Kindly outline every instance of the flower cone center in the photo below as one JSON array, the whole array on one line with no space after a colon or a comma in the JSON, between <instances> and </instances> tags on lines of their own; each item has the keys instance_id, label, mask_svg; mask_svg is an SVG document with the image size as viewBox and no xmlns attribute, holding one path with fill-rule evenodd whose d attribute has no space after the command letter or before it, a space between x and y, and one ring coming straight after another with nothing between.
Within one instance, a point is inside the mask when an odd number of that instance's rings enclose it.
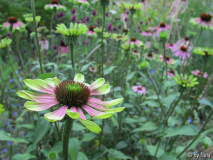
<instances>
[{"instance_id":1,"label":"flower cone center","mask_svg":"<svg viewBox=\"0 0 213 160\"><path fill-rule=\"evenodd\" d=\"M10 17L6 20L8 20L8 22L12 24L17 22L19 20L15 17Z\"/></svg>"},{"instance_id":2,"label":"flower cone center","mask_svg":"<svg viewBox=\"0 0 213 160\"><path fill-rule=\"evenodd\" d=\"M57 0L51 0L51 4L59 4L59 1Z\"/></svg>"},{"instance_id":3,"label":"flower cone center","mask_svg":"<svg viewBox=\"0 0 213 160\"><path fill-rule=\"evenodd\" d=\"M203 72L198 72L198 76L199 74L201 77L202 73Z\"/></svg>"},{"instance_id":4,"label":"flower cone center","mask_svg":"<svg viewBox=\"0 0 213 160\"><path fill-rule=\"evenodd\" d=\"M185 52L186 50L187 52L187 47L181 46L181 50Z\"/></svg>"},{"instance_id":5,"label":"flower cone center","mask_svg":"<svg viewBox=\"0 0 213 160\"><path fill-rule=\"evenodd\" d=\"M173 46L173 43L170 43L170 46Z\"/></svg>"},{"instance_id":6,"label":"flower cone center","mask_svg":"<svg viewBox=\"0 0 213 160\"><path fill-rule=\"evenodd\" d=\"M169 73L174 74L175 74L174 70L170 70Z\"/></svg>"},{"instance_id":7,"label":"flower cone center","mask_svg":"<svg viewBox=\"0 0 213 160\"><path fill-rule=\"evenodd\" d=\"M63 40L60 42L60 46L64 47L68 46L67 45L66 46Z\"/></svg>"},{"instance_id":8,"label":"flower cone center","mask_svg":"<svg viewBox=\"0 0 213 160\"><path fill-rule=\"evenodd\" d=\"M90 91L88 87L82 83L74 81L65 81L56 86L54 93L55 91L56 98L61 104L66 105L70 108L73 106L77 107L81 107L84 104L86 104L90 96Z\"/></svg>"},{"instance_id":9,"label":"flower cone center","mask_svg":"<svg viewBox=\"0 0 213 160\"><path fill-rule=\"evenodd\" d=\"M153 56L152 52L149 52L148 55L148 57L152 57Z\"/></svg>"},{"instance_id":10,"label":"flower cone center","mask_svg":"<svg viewBox=\"0 0 213 160\"><path fill-rule=\"evenodd\" d=\"M201 20L206 22L210 22L212 18L213 17L209 14L206 14L204 13L200 15Z\"/></svg>"},{"instance_id":11,"label":"flower cone center","mask_svg":"<svg viewBox=\"0 0 213 160\"><path fill-rule=\"evenodd\" d=\"M185 41L188 41L189 39L190 38L186 36L184 37Z\"/></svg>"},{"instance_id":12,"label":"flower cone center","mask_svg":"<svg viewBox=\"0 0 213 160\"><path fill-rule=\"evenodd\" d=\"M91 31L95 31L94 30L96 27L92 25L89 27L90 32Z\"/></svg>"},{"instance_id":13,"label":"flower cone center","mask_svg":"<svg viewBox=\"0 0 213 160\"><path fill-rule=\"evenodd\" d=\"M128 29L123 29L123 33L124 31L125 33L128 32Z\"/></svg>"},{"instance_id":14,"label":"flower cone center","mask_svg":"<svg viewBox=\"0 0 213 160\"><path fill-rule=\"evenodd\" d=\"M142 87L138 87L138 90L142 90Z\"/></svg>"},{"instance_id":15,"label":"flower cone center","mask_svg":"<svg viewBox=\"0 0 213 160\"><path fill-rule=\"evenodd\" d=\"M137 40L137 39L133 37L132 39L131 37L131 41L134 42Z\"/></svg>"},{"instance_id":16,"label":"flower cone center","mask_svg":"<svg viewBox=\"0 0 213 160\"><path fill-rule=\"evenodd\" d=\"M166 60L169 61L170 59L170 57L168 56L166 56Z\"/></svg>"},{"instance_id":17,"label":"flower cone center","mask_svg":"<svg viewBox=\"0 0 213 160\"><path fill-rule=\"evenodd\" d=\"M161 24L160 22L160 27L163 28L167 25L163 22Z\"/></svg>"}]
</instances>

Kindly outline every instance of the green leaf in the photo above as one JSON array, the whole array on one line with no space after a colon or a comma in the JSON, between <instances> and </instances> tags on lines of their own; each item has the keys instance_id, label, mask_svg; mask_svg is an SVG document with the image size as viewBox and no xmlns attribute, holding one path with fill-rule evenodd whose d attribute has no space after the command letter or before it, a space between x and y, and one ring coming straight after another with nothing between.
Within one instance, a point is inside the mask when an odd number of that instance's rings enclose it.
<instances>
[{"instance_id":1,"label":"green leaf","mask_svg":"<svg viewBox=\"0 0 213 160\"><path fill-rule=\"evenodd\" d=\"M201 105L202 104L210 106L212 108L213 108L213 104L208 100L204 99L202 99L198 101Z\"/></svg>"},{"instance_id":2,"label":"green leaf","mask_svg":"<svg viewBox=\"0 0 213 160\"><path fill-rule=\"evenodd\" d=\"M156 129L157 128L156 124L150 121L147 122L140 127L133 130L133 132L144 131L151 131Z\"/></svg>"},{"instance_id":3,"label":"green leaf","mask_svg":"<svg viewBox=\"0 0 213 160\"><path fill-rule=\"evenodd\" d=\"M25 153L23 154L17 154L12 157L12 160L28 160L32 158L37 158L37 157L29 153Z\"/></svg>"},{"instance_id":4,"label":"green leaf","mask_svg":"<svg viewBox=\"0 0 213 160\"><path fill-rule=\"evenodd\" d=\"M80 152L79 151L77 160L88 160L87 156L82 152Z\"/></svg>"},{"instance_id":5,"label":"green leaf","mask_svg":"<svg viewBox=\"0 0 213 160\"><path fill-rule=\"evenodd\" d=\"M134 77L135 71L130 73L127 75L126 81L128 81L132 79Z\"/></svg>"},{"instance_id":6,"label":"green leaf","mask_svg":"<svg viewBox=\"0 0 213 160\"><path fill-rule=\"evenodd\" d=\"M66 113L70 118L74 119L78 119L80 116L80 114L78 112L74 112L68 109L66 109Z\"/></svg>"},{"instance_id":7,"label":"green leaf","mask_svg":"<svg viewBox=\"0 0 213 160\"><path fill-rule=\"evenodd\" d=\"M157 146L152 145L148 145L146 146L150 154L153 156L155 155L155 152L157 148ZM164 152L164 150L159 147L156 157L159 158Z\"/></svg>"},{"instance_id":8,"label":"green leaf","mask_svg":"<svg viewBox=\"0 0 213 160\"><path fill-rule=\"evenodd\" d=\"M155 101L146 101L141 104L142 105L147 105L151 107L159 107L159 103Z\"/></svg>"},{"instance_id":9,"label":"green leaf","mask_svg":"<svg viewBox=\"0 0 213 160\"><path fill-rule=\"evenodd\" d=\"M141 117L138 119L131 118L127 117L128 118L125 118L124 122L127 123L131 124L132 123L138 123L147 121L146 117Z\"/></svg>"},{"instance_id":10,"label":"green leaf","mask_svg":"<svg viewBox=\"0 0 213 160\"><path fill-rule=\"evenodd\" d=\"M112 72L113 70L116 66L108 66L106 67L105 67L103 71L104 73L104 75L106 75Z\"/></svg>"},{"instance_id":11,"label":"green leaf","mask_svg":"<svg viewBox=\"0 0 213 160\"><path fill-rule=\"evenodd\" d=\"M84 136L82 140L82 142L85 141L90 141L96 137L97 135L98 134L91 133L87 133L85 134L84 135Z\"/></svg>"},{"instance_id":12,"label":"green leaf","mask_svg":"<svg viewBox=\"0 0 213 160\"><path fill-rule=\"evenodd\" d=\"M14 138L10 136L12 135L4 131L0 131L0 141L9 141L16 142L29 143L28 141L27 141L23 138Z\"/></svg>"},{"instance_id":13,"label":"green leaf","mask_svg":"<svg viewBox=\"0 0 213 160\"><path fill-rule=\"evenodd\" d=\"M79 118L80 122L91 131L95 133L97 133L101 132L101 129L98 125L91 121L82 119Z\"/></svg>"},{"instance_id":14,"label":"green leaf","mask_svg":"<svg viewBox=\"0 0 213 160\"><path fill-rule=\"evenodd\" d=\"M170 153L165 153L161 156L160 156L158 160L178 160L175 158L177 157L172 154Z\"/></svg>"},{"instance_id":15,"label":"green leaf","mask_svg":"<svg viewBox=\"0 0 213 160\"><path fill-rule=\"evenodd\" d=\"M176 124L180 126L182 122L180 118L174 116L170 116L168 120L168 126L175 126Z\"/></svg>"},{"instance_id":16,"label":"green leaf","mask_svg":"<svg viewBox=\"0 0 213 160\"><path fill-rule=\"evenodd\" d=\"M161 99L161 103L166 107L169 108L172 102L178 97L179 97L180 93L178 91L177 93L169 95L169 96Z\"/></svg>"},{"instance_id":17,"label":"green leaf","mask_svg":"<svg viewBox=\"0 0 213 160\"><path fill-rule=\"evenodd\" d=\"M176 151L177 155L181 153L185 148L182 146L178 146L176 149ZM181 156L180 158L183 159L183 157L185 157L186 152L184 152Z\"/></svg>"},{"instance_id":18,"label":"green leaf","mask_svg":"<svg viewBox=\"0 0 213 160\"><path fill-rule=\"evenodd\" d=\"M181 135L194 136L198 134L198 132L193 128L189 125L187 125L185 126L179 127L175 129L172 131L168 131L168 132L164 137L164 138L167 137L172 137L177 135Z\"/></svg>"},{"instance_id":19,"label":"green leaf","mask_svg":"<svg viewBox=\"0 0 213 160\"><path fill-rule=\"evenodd\" d=\"M118 126L118 121L116 115L115 117L115 113L111 118L112 121L115 126Z\"/></svg>"},{"instance_id":20,"label":"green leaf","mask_svg":"<svg viewBox=\"0 0 213 160\"><path fill-rule=\"evenodd\" d=\"M41 118L39 119L35 130L35 136L33 142L34 145L36 145L45 135L49 129L50 125L50 122L49 122L43 118L39 117Z\"/></svg>"},{"instance_id":21,"label":"green leaf","mask_svg":"<svg viewBox=\"0 0 213 160\"><path fill-rule=\"evenodd\" d=\"M115 158L122 159L122 160L133 159L131 157L127 156L123 153L114 149L110 148L112 149L108 149L107 151L109 156L111 156Z\"/></svg>"},{"instance_id":22,"label":"green leaf","mask_svg":"<svg viewBox=\"0 0 213 160\"><path fill-rule=\"evenodd\" d=\"M18 128L21 128L22 127L30 129L34 129L36 127L32 124L21 124L23 125L18 125L17 129Z\"/></svg>"},{"instance_id":23,"label":"green leaf","mask_svg":"<svg viewBox=\"0 0 213 160\"><path fill-rule=\"evenodd\" d=\"M85 127L75 121L73 123L72 130L75 131L81 131L87 128L85 128Z\"/></svg>"},{"instance_id":24,"label":"green leaf","mask_svg":"<svg viewBox=\"0 0 213 160\"><path fill-rule=\"evenodd\" d=\"M124 141L120 141L116 144L115 148L119 150L127 147L127 143Z\"/></svg>"},{"instance_id":25,"label":"green leaf","mask_svg":"<svg viewBox=\"0 0 213 160\"><path fill-rule=\"evenodd\" d=\"M73 160L77 160L79 149L80 145L80 141L79 143L78 139L74 138L70 138L69 141L69 154L71 159Z\"/></svg>"},{"instance_id":26,"label":"green leaf","mask_svg":"<svg viewBox=\"0 0 213 160\"><path fill-rule=\"evenodd\" d=\"M56 74L57 73L45 73L43 74L39 74L38 78L43 79L49 78L53 78Z\"/></svg>"}]
</instances>

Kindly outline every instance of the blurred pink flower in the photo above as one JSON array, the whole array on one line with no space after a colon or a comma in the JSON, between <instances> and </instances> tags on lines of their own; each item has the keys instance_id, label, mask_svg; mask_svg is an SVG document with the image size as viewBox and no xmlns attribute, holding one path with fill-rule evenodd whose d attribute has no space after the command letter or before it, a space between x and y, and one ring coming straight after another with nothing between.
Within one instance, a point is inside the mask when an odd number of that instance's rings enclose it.
<instances>
[{"instance_id":1,"label":"blurred pink flower","mask_svg":"<svg viewBox=\"0 0 213 160\"><path fill-rule=\"evenodd\" d=\"M8 22L3 23L3 27L8 28L9 29L12 24L12 28L13 30L18 29L25 27L25 26L21 21L20 23L16 17L9 17L7 20Z\"/></svg>"},{"instance_id":2,"label":"blurred pink flower","mask_svg":"<svg viewBox=\"0 0 213 160\"><path fill-rule=\"evenodd\" d=\"M201 71L197 70L193 71L192 70L192 74L196 75L200 77L201 77L202 73ZM203 75L204 78L207 78L208 76L209 75L205 72Z\"/></svg>"},{"instance_id":3,"label":"blurred pink flower","mask_svg":"<svg viewBox=\"0 0 213 160\"><path fill-rule=\"evenodd\" d=\"M141 85L137 86L134 86L132 87L133 91L139 94L145 94L146 92L146 88L141 86Z\"/></svg>"},{"instance_id":4,"label":"blurred pink flower","mask_svg":"<svg viewBox=\"0 0 213 160\"><path fill-rule=\"evenodd\" d=\"M166 62L169 64L173 64L174 63L174 59L173 61L169 56L166 56ZM164 56L159 56L160 60L163 62L165 62L165 60Z\"/></svg>"},{"instance_id":5,"label":"blurred pink flower","mask_svg":"<svg viewBox=\"0 0 213 160\"><path fill-rule=\"evenodd\" d=\"M69 53L69 47L66 45L65 44L63 40L60 42L60 44L58 50L58 54L60 55L64 53L67 54Z\"/></svg>"},{"instance_id":6,"label":"blurred pink flower","mask_svg":"<svg viewBox=\"0 0 213 160\"><path fill-rule=\"evenodd\" d=\"M188 57L190 57L190 52L192 49L192 47L186 48L188 47L182 46L178 49L179 50L174 51L174 56L178 56L179 58L184 60Z\"/></svg>"},{"instance_id":7,"label":"blurred pink flower","mask_svg":"<svg viewBox=\"0 0 213 160\"><path fill-rule=\"evenodd\" d=\"M40 49L43 50L48 50L49 48L49 43L47 39L45 38L40 38L39 41Z\"/></svg>"}]
</instances>

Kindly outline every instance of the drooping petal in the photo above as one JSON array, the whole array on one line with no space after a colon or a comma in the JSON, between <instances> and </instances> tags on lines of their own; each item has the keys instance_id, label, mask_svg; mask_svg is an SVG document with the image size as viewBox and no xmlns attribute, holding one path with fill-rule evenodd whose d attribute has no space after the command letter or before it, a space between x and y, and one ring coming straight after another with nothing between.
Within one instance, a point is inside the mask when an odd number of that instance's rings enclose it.
<instances>
[{"instance_id":1,"label":"drooping petal","mask_svg":"<svg viewBox=\"0 0 213 160\"><path fill-rule=\"evenodd\" d=\"M95 98L91 98L87 101L89 102L98 104L106 107L109 106L113 106L118 104L123 101L123 98L119 98L114 100L108 101L102 101L99 99Z\"/></svg>"},{"instance_id":2,"label":"drooping petal","mask_svg":"<svg viewBox=\"0 0 213 160\"><path fill-rule=\"evenodd\" d=\"M19 90L16 94L20 97L25 99L32 100L34 99L31 98L27 95L21 91Z\"/></svg>"},{"instance_id":3,"label":"drooping petal","mask_svg":"<svg viewBox=\"0 0 213 160\"><path fill-rule=\"evenodd\" d=\"M41 84L37 82L34 80L29 79L25 79L24 82L28 87L34 90L41 92L52 94L54 94L54 88L46 83L45 81L45 84L47 86L44 87L43 85L44 83ZM49 85L50 87L47 89L47 88Z\"/></svg>"},{"instance_id":4,"label":"drooping petal","mask_svg":"<svg viewBox=\"0 0 213 160\"><path fill-rule=\"evenodd\" d=\"M24 104L24 108L27 110L34 111L42 111L47 109L59 103L54 102L48 103L42 103L30 101L28 101Z\"/></svg>"},{"instance_id":5,"label":"drooping petal","mask_svg":"<svg viewBox=\"0 0 213 160\"><path fill-rule=\"evenodd\" d=\"M100 87L91 91L91 95L101 95L106 94L110 92L110 86L108 84L104 84L106 85L103 85Z\"/></svg>"},{"instance_id":6,"label":"drooping petal","mask_svg":"<svg viewBox=\"0 0 213 160\"><path fill-rule=\"evenodd\" d=\"M44 114L45 119L52 121L50 122L61 120L63 119L66 113L66 110L68 106L62 106L62 107L53 112L48 113Z\"/></svg>"},{"instance_id":7,"label":"drooping petal","mask_svg":"<svg viewBox=\"0 0 213 160\"><path fill-rule=\"evenodd\" d=\"M110 109L103 107L93 103L88 103L88 105L96 109L101 111L115 113L116 112L120 112L124 110L125 108L126 107L122 107Z\"/></svg>"},{"instance_id":8,"label":"drooping petal","mask_svg":"<svg viewBox=\"0 0 213 160\"><path fill-rule=\"evenodd\" d=\"M84 79L84 75L82 74L78 74L80 73L76 74L75 78L74 76L74 81L81 82L79 83L83 83Z\"/></svg>"},{"instance_id":9,"label":"drooping petal","mask_svg":"<svg viewBox=\"0 0 213 160\"><path fill-rule=\"evenodd\" d=\"M95 123L91 121L79 118L79 121L87 128L91 131L95 133L97 133L101 132L101 128Z\"/></svg>"},{"instance_id":10,"label":"drooping petal","mask_svg":"<svg viewBox=\"0 0 213 160\"><path fill-rule=\"evenodd\" d=\"M80 114L80 118L83 119L87 120L86 119L86 118L84 114L80 108L77 108L76 111Z\"/></svg>"},{"instance_id":11,"label":"drooping petal","mask_svg":"<svg viewBox=\"0 0 213 160\"><path fill-rule=\"evenodd\" d=\"M105 83L105 79L104 78L100 78L98 79L92 83L89 87L89 88L91 91L95 89L100 87L101 86Z\"/></svg>"},{"instance_id":12,"label":"drooping petal","mask_svg":"<svg viewBox=\"0 0 213 160\"><path fill-rule=\"evenodd\" d=\"M56 77L54 77L53 80L54 81L56 86L61 83L59 79Z\"/></svg>"},{"instance_id":13,"label":"drooping petal","mask_svg":"<svg viewBox=\"0 0 213 160\"><path fill-rule=\"evenodd\" d=\"M110 112L108 113L101 112L94 109L88 106L84 105L82 107L87 113L96 118L101 118L102 119L111 117L111 116L114 114Z\"/></svg>"},{"instance_id":14,"label":"drooping petal","mask_svg":"<svg viewBox=\"0 0 213 160\"><path fill-rule=\"evenodd\" d=\"M100 105L93 103L89 103L88 101L87 105L92 107L98 110L103 111L107 110L108 109L102 106L98 106Z\"/></svg>"},{"instance_id":15,"label":"drooping petal","mask_svg":"<svg viewBox=\"0 0 213 160\"><path fill-rule=\"evenodd\" d=\"M24 96L24 93L27 97L25 98L26 97L21 97L23 98L33 100L37 102L44 103L54 102L58 103L58 102L55 96L53 95L43 94L29 91L21 90L18 92L16 93L22 96L19 97ZM28 96L30 98L27 98Z\"/></svg>"},{"instance_id":16,"label":"drooping petal","mask_svg":"<svg viewBox=\"0 0 213 160\"><path fill-rule=\"evenodd\" d=\"M70 118L74 119L78 119L80 116L81 115L77 112L74 112L70 109L71 110L67 109L66 108L66 113Z\"/></svg>"}]
</instances>

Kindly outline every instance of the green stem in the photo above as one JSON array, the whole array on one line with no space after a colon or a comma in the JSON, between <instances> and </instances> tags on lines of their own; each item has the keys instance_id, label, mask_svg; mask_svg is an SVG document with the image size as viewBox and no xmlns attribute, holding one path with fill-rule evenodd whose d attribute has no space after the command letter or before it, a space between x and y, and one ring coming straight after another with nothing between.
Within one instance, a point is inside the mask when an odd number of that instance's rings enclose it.
<instances>
[{"instance_id":1,"label":"green stem","mask_svg":"<svg viewBox=\"0 0 213 160\"><path fill-rule=\"evenodd\" d=\"M70 43L70 49L71 55L71 59L73 71L73 75L75 75L75 65L74 58L74 54L73 49L74 51L74 47L73 43Z\"/></svg>"},{"instance_id":2,"label":"green stem","mask_svg":"<svg viewBox=\"0 0 213 160\"><path fill-rule=\"evenodd\" d=\"M55 8L54 6L54 10L53 10L50 24L50 30L51 40L51 44L50 45L52 51L53 48L53 34L52 33L53 23L55 12Z\"/></svg>"},{"instance_id":3,"label":"green stem","mask_svg":"<svg viewBox=\"0 0 213 160\"><path fill-rule=\"evenodd\" d=\"M205 122L205 123L201 129L198 134L192 141L188 146L187 144L187 146L177 157L177 159L191 146L196 140L200 135L206 126L210 119L213 113L213 108L209 115L206 121Z\"/></svg>"},{"instance_id":4,"label":"green stem","mask_svg":"<svg viewBox=\"0 0 213 160\"><path fill-rule=\"evenodd\" d=\"M165 69L166 68L166 78L168 80L168 77L167 77L167 59L166 59L165 42L163 42L163 49L164 51L163 54L164 54ZM163 72L165 72L163 71ZM163 74L165 74L163 73Z\"/></svg>"},{"instance_id":5,"label":"green stem","mask_svg":"<svg viewBox=\"0 0 213 160\"><path fill-rule=\"evenodd\" d=\"M102 122L101 131L99 139L99 151L101 146L101 141L103 134L103 130L105 123L105 119L103 119Z\"/></svg>"},{"instance_id":6,"label":"green stem","mask_svg":"<svg viewBox=\"0 0 213 160\"><path fill-rule=\"evenodd\" d=\"M165 117L166 115L166 114L164 110L160 101L159 94L157 90L157 88L153 79L149 72L146 70L145 70L147 74L152 82L154 88L157 96L158 98L159 105L164 115Z\"/></svg>"},{"instance_id":7,"label":"green stem","mask_svg":"<svg viewBox=\"0 0 213 160\"><path fill-rule=\"evenodd\" d=\"M103 5L103 17L102 30L102 38L101 36L102 40L102 58L101 65L102 71L101 74L102 72L102 77L104 77L103 67L104 61L104 44L103 40L104 40L103 34L105 25L105 5Z\"/></svg>"},{"instance_id":8,"label":"green stem","mask_svg":"<svg viewBox=\"0 0 213 160\"><path fill-rule=\"evenodd\" d=\"M33 22L35 34L36 40L36 47L39 57L40 70L41 74L43 74L43 70L42 65L41 56L39 43L37 30L36 21L35 17L36 17L35 9L35 5L34 0L31 0L31 6L33 17Z\"/></svg>"},{"instance_id":9,"label":"green stem","mask_svg":"<svg viewBox=\"0 0 213 160\"><path fill-rule=\"evenodd\" d=\"M72 127L72 122L73 122L71 118L69 118L69 119L65 121L65 124L63 132L63 160L68 160L69 158L68 151L69 139Z\"/></svg>"},{"instance_id":10,"label":"green stem","mask_svg":"<svg viewBox=\"0 0 213 160\"><path fill-rule=\"evenodd\" d=\"M20 85L23 90L24 88L21 82L20 81L18 76L16 72L15 71L14 67L9 54L9 51L7 51L7 55L11 66L14 73L16 77L19 82Z\"/></svg>"},{"instance_id":11,"label":"green stem","mask_svg":"<svg viewBox=\"0 0 213 160\"><path fill-rule=\"evenodd\" d=\"M56 122L54 122L55 126L58 136L59 142L61 139L58 127Z\"/></svg>"}]
</instances>

